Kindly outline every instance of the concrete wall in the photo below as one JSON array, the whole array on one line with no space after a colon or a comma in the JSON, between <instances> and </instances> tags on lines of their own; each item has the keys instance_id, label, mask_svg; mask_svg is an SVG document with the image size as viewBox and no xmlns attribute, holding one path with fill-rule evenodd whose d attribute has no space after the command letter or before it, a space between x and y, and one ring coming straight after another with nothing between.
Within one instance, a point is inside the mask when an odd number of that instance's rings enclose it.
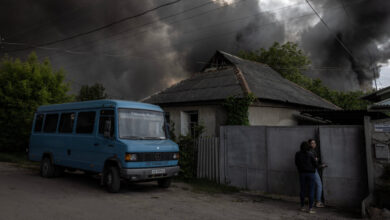
<instances>
[{"instance_id":1,"label":"concrete wall","mask_svg":"<svg viewBox=\"0 0 390 220\"><path fill-rule=\"evenodd\" d=\"M319 133L321 148L321 155L322 159L328 166L323 172L322 176L323 180L323 194L328 204L339 206L359 207L363 199L368 195L367 174L365 153L364 136L363 128L354 126L352 127L320 127Z\"/></svg>"},{"instance_id":2,"label":"concrete wall","mask_svg":"<svg viewBox=\"0 0 390 220\"><path fill-rule=\"evenodd\" d=\"M357 126L352 127L320 127L316 126L284 127L246 126L222 126L220 137L220 182L230 184L237 187L263 191L278 194L299 196L299 186L298 173L295 166L294 159L295 153L299 150L301 142L316 137L320 137L320 147L323 161L329 164L329 171L324 170L325 199L329 198L330 204L348 207L358 207L367 193L367 180L365 166L365 155L362 128Z\"/></svg>"},{"instance_id":3,"label":"concrete wall","mask_svg":"<svg viewBox=\"0 0 390 220\"><path fill-rule=\"evenodd\" d=\"M249 108L249 117L250 125L254 125L275 126L290 126L297 125L298 123L297 119L295 118L293 114L299 114L299 111L293 109L287 108L283 108L263 106L255 106Z\"/></svg>"}]
</instances>

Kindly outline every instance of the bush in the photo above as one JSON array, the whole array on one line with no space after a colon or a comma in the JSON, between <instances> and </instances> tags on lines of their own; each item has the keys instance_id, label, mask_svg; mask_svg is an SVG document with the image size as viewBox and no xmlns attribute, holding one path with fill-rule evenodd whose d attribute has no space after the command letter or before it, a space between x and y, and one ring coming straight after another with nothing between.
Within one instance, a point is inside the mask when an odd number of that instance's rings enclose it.
<instances>
[{"instance_id":1,"label":"bush","mask_svg":"<svg viewBox=\"0 0 390 220\"><path fill-rule=\"evenodd\" d=\"M184 136L180 135L177 142L179 146L180 150L180 156L179 163L181 171L180 174L181 177L187 180L189 179L196 178L197 160L197 150L195 145L195 141L200 137L204 130L204 126L200 125L196 125L194 131L195 129L195 135L193 136L190 134Z\"/></svg>"}]
</instances>

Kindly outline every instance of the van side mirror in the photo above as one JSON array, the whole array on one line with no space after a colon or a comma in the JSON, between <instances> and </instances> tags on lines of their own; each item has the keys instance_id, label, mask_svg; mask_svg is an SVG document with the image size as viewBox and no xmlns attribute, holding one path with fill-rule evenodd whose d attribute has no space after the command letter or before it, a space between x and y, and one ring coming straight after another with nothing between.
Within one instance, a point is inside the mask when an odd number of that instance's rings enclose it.
<instances>
[{"instance_id":1,"label":"van side mirror","mask_svg":"<svg viewBox=\"0 0 390 220\"><path fill-rule=\"evenodd\" d=\"M111 135L111 127L112 125L111 120L106 120L104 126L104 130L103 134L105 138L109 138L113 137Z\"/></svg>"}]
</instances>

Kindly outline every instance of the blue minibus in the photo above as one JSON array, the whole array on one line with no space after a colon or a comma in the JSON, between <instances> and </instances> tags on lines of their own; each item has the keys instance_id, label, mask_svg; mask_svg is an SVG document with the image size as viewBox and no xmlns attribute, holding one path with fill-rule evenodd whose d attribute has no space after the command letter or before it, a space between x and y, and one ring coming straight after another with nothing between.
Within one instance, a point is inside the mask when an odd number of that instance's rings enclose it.
<instances>
[{"instance_id":1,"label":"blue minibus","mask_svg":"<svg viewBox=\"0 0 390 220\"><path fill-rule=\"evenodd\" d=\"M134 181L149 181L156 180L161 187L169 187L173 176L177 176L179 172L178 160L180 155L178 145L169 139L163 110L159 106L137 102L113 100L90 101L60 104L40 106L34 116L29 148L29 159L33 161L40 161L40 175L48 178L58 176L66 169L73 170L80 170L90 173L100 174L102 184L106 186L109 192L119 192L121 180Z\"/></svg>"}]
</instances>

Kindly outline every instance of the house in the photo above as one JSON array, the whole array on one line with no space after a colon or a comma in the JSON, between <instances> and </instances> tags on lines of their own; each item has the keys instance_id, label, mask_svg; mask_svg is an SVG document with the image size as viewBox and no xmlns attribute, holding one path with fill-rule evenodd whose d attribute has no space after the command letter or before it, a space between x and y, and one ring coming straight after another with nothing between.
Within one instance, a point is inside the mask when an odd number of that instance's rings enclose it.
<instances>
[{"instance_id":1,"label":"house","mask_svg":"<svg viewBox=\"0 0 390 220\"><path fill-rule=\"evenodd\" d=\"M372 103L372 104L368 106L368 111L375 112L389 112L390 110L390 86L389 86L373 92L362 97L361 98L361 99L366 100Z\"/></svg>"},{"instance_id":2,"label":"house","mask_svg":"<svg viewBox=\"0 0 390 220\"><path fill-rule=\"evenodd\" d=\"M205 128L205 135L210 136L219 136L219 126L226 124L226 112L222 104L227 97L234 96L242 97L249 93L253 93L258 99L249 107L249 125L287 126L298 125L298 116L301 109L325 109L336 110L340 108L309 91L288 80L284 79L281 75L268 66L260 63L242 59L233 55L218 50L215 54L205 66L201 72L193 74L190 78L184 80L164 90L142 100L145 102L160 105L167 113L167 118L175 124L175 135L192 133L194 125L201 123Z\"/></svg>"},{"instance_id":3,"label":"house","mask_svg":"<svg viewBox=\"0 0 390 220\"><path fill-rule=\"evenodd\" d=\"M390 86L389 86L373 92L362 97L361 98L361 99L369 101L374 103L375 102L379 102L388 99L390 99Z\"/></svg>"}]
</instances>

